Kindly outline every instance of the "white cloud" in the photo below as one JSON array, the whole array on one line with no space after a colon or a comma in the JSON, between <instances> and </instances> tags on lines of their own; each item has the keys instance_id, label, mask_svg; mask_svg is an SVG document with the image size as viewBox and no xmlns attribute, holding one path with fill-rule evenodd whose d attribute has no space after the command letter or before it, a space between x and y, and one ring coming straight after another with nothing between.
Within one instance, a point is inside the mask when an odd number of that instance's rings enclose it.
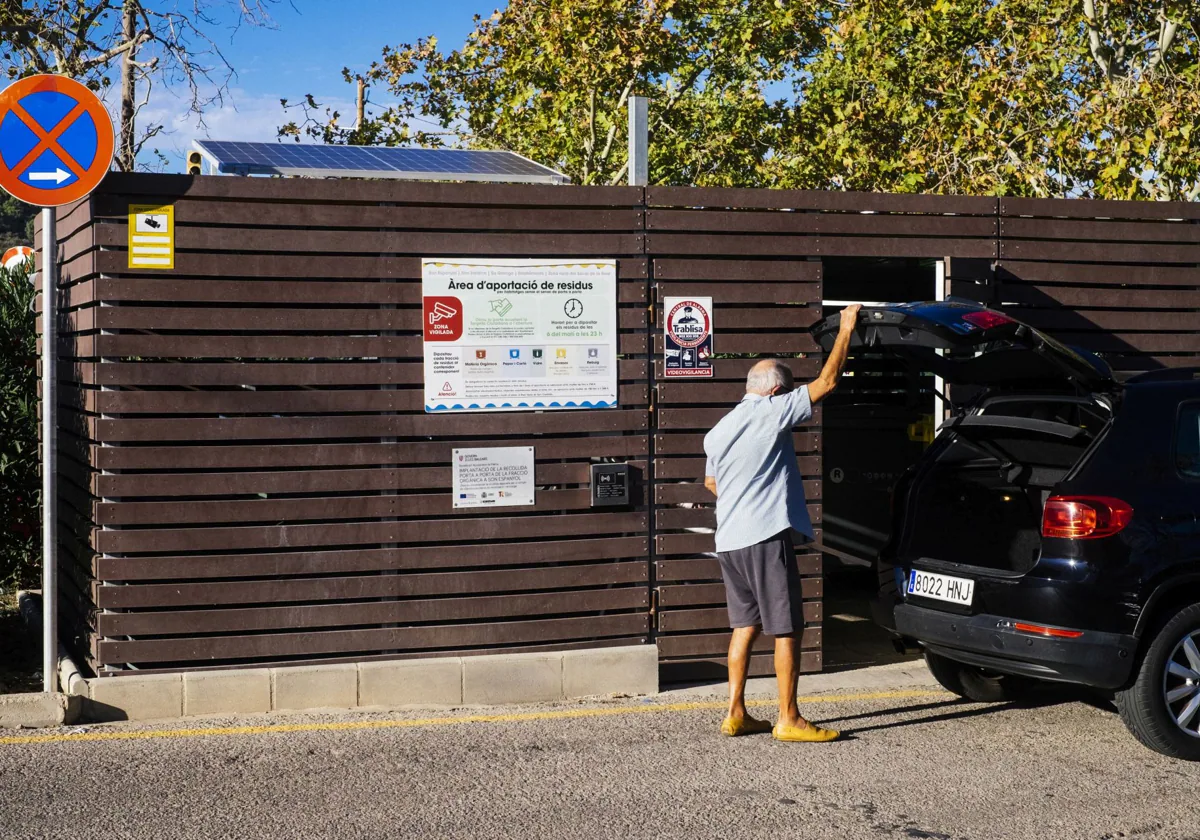
<instances>
[{"instance_id":1,"label":"white cloud","mask_svg":"<svg viewBox=\"0 0 1200 840\"><path fill-rule=\"evenodd\" d=\"M165 127L162 133L148 142L138 161L154 170L164 168L153 152L155 148L168 159L166 171L183 172L185 155L194 140L207 138L216 140L272 142L276 140L278 127L292 120L303 119L299 108L284 110L280 104L280 97L249 93L236 88L229 91L222 103L205 109L202 119L188 112L188 100L173 91L155 91L151 102L140 112L139 121L142 126L161 124ZM353 102L315 96L323 106L331 106L344 114L353 112Z\"/></svg>"}]
</instances>

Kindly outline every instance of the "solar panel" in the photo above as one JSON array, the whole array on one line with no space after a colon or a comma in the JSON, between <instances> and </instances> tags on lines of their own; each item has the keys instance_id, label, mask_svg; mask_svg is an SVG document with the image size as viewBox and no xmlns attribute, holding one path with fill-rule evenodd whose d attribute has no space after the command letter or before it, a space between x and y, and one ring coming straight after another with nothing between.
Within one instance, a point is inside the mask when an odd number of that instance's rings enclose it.
<instances>
[{"instance_id":1,"label":"solar panel","mask_svg":"<svg viewBox=\"0 0 1200 840\"><path fill-rule=\"evenodd\" d=\"M414 180L478 181L558 184L570 182L566 176L512 152L448 149L436 149L217 141L205 139L193 142L195 146L217 171L228 174L380 178Z\"/></svg>"}]
</instances>

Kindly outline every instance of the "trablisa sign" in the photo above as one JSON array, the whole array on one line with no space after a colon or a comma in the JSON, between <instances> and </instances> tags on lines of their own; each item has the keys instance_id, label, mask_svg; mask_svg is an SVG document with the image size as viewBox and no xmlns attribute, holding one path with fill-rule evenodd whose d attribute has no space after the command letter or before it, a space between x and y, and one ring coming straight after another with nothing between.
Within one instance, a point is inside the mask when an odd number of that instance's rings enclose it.
<instances>
[{"instance_id":1,"label":"trablisa sign","mask_svg":"<svg viewBox=\"0 0 1200 840\"><path fill-rule=\"evenodd\" d=\"M712 297L666 297L664 303L664 376L669 377L713 378L712 358L713 352Z\"/></svg>"}]
</instances>

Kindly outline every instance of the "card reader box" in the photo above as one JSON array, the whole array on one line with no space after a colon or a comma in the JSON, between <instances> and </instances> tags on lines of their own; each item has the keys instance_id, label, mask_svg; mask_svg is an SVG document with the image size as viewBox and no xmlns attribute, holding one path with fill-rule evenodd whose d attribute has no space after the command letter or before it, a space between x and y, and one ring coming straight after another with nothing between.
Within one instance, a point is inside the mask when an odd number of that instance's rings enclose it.
<instances>
[{"instance_id":1,"label":"card reader box","mask_svg":"<svg viewBox=\"0 0 1200 840\"><path fill-rule=\"evenodd\" d=\"M591 507L626 506L631 504L630 469L629 464L611 464L600 463L591 465Z\"/></svg>"}]
</instances>

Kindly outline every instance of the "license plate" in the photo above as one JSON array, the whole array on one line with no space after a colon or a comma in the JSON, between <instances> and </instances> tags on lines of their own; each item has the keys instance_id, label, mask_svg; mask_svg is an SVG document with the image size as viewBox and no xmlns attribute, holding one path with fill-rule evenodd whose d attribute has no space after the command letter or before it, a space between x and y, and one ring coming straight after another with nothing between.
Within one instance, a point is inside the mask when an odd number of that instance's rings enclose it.
<instances>
[{"instance_id":1,"label":"license plate","mask_svg":"<svg viewBox=\"0 0 1200 840\"><path fill-rule=\"evenodd\" d=\"M974 581L967 579L914 570L910 572L907 588L907 594L940 600L961 605L971 605L973 600Z\"/></svg>"}]
</instances>

